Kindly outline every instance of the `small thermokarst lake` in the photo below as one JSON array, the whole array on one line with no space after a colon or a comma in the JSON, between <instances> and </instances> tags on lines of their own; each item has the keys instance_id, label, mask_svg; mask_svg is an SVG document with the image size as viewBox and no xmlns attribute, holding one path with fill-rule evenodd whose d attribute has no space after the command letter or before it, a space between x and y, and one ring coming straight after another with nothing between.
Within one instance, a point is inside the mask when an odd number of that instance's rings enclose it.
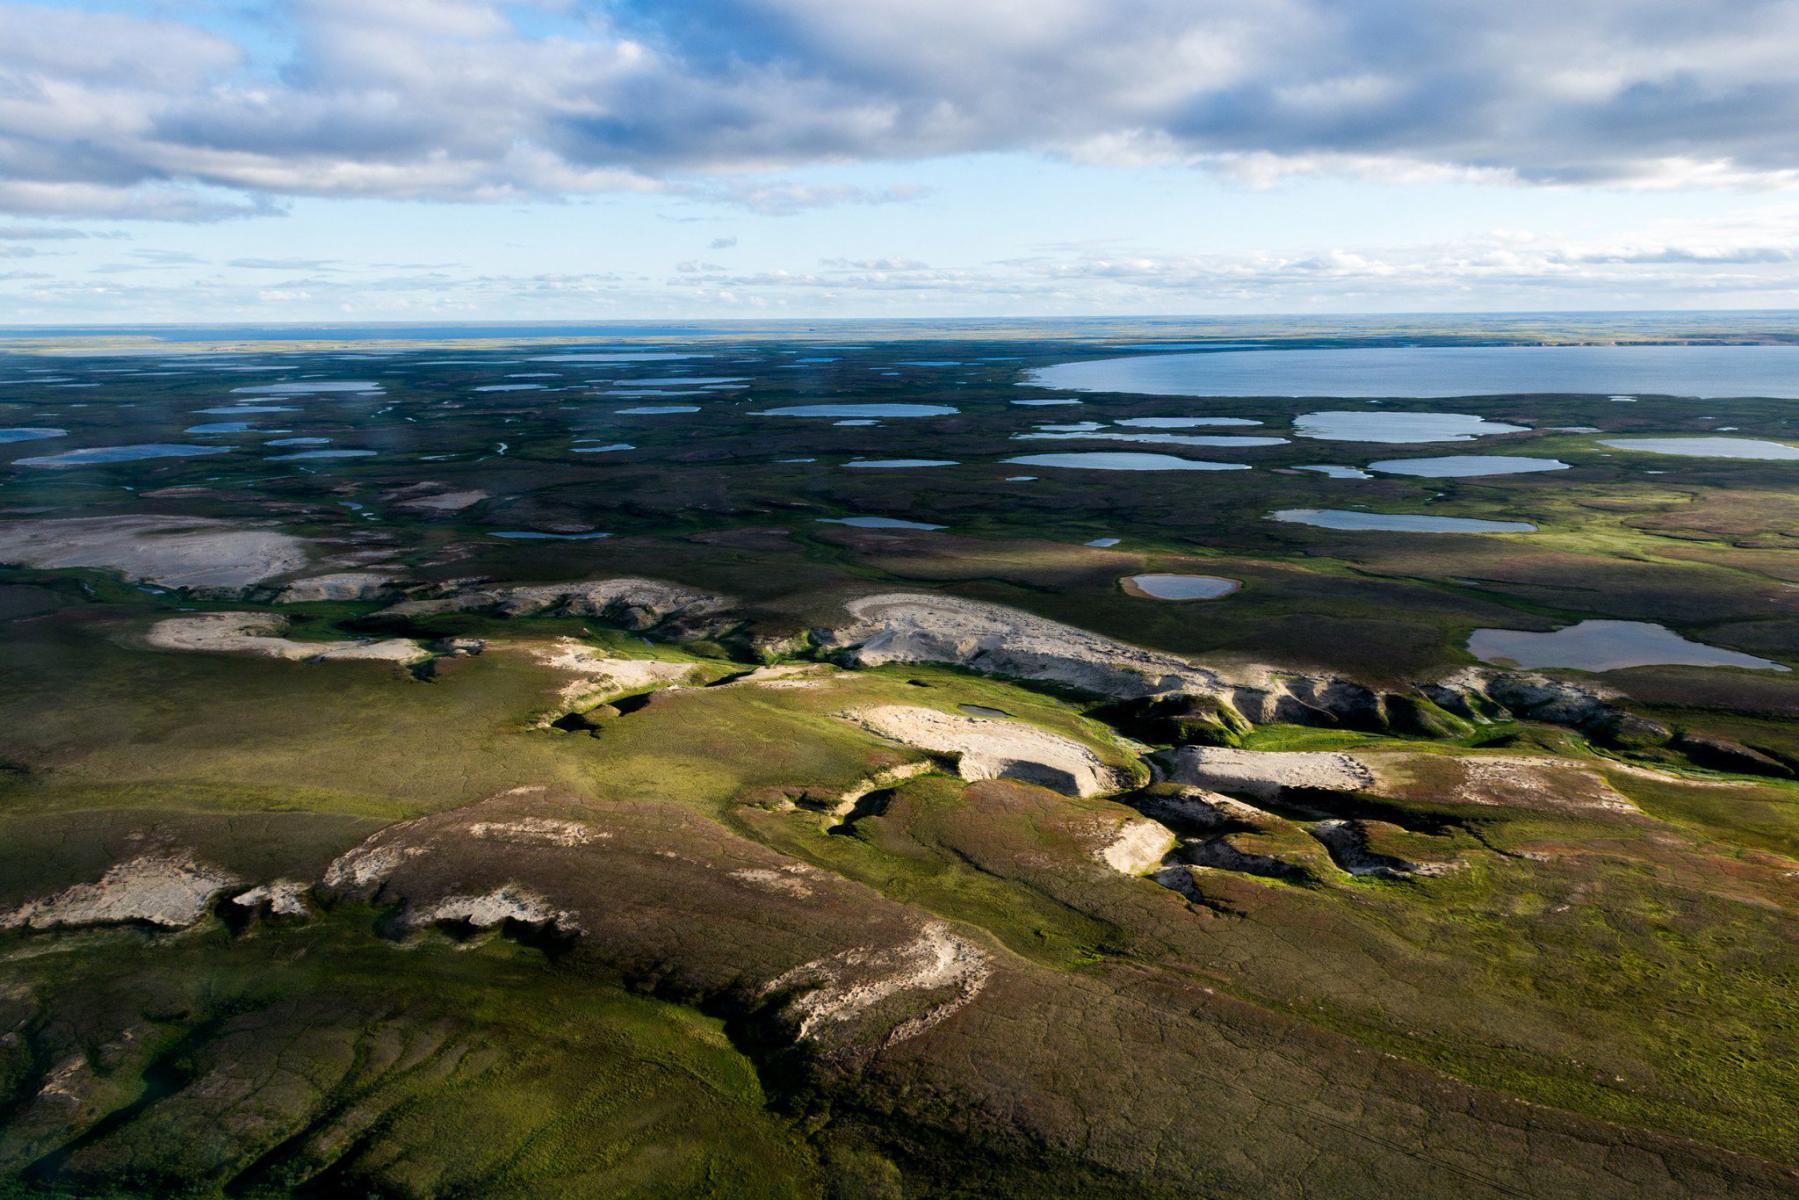
<instances>
[{"instance_id":1,"label":"small thermokarst lake","mask_svg":"<svg viewBox=\"0 0 1799 1200\"><path fill-rule=\"evenodd\" d=\"M1764 658L1691 641L1659 624L1631 621L1591 619L1549 633L1485 628L1474 632L1468 643L1469 652L1486 662L1530 668L1566 668L1598 672L1635 667L1669 665L1717 666L1780 671L1789 669Z\"/></svg>"},{"instance_id":2,"label":"small thermokarst lake","mask_svg":"<svg viewBox=\"0 0 1799 1200\"><path fill-rule=\"evenodd\" d=\"M1152 599L1178 601L1216 599L1236 591L1241 585L1237 580L1215 576L1186 574L1152 574L1127 576L1120 582L1127 594Z\"/></svg>"}]
</instances>

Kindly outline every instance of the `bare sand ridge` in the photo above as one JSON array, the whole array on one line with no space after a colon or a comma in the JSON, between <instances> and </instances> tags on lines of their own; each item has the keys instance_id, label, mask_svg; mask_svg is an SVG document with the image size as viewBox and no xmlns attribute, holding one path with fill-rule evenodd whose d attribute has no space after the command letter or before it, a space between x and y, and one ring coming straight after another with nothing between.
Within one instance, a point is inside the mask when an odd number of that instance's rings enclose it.
<instances>
[{"instance_id":1,"label":"bare sand ridge","mask_svg":"<svg viewBox=\"0 0 1799 1200\"><path fill-rule=\"evenodd\" d=\"M1177 657L1150 651L1003 606L928 594L886 593L853 599L846 606L854 621L827 634L826 646L843 648L853 665L869 667L898 662L942 662L966 666L983 673L1053 682L1103 695L1132 699L1171 691L1212 693L1224 689L1219 677Z\"/></svg>"},{"instance_id":2,"label":"bare sand ridge","mask_svg":"<svg viewBox=\"0 0 1799 1200\"><path fill-rule=\"evenodd\" d=\"M571 934L582 932L580 925L569 912L556 908L540 894L514 883L482 894L444 897L434 903L408 912L404 920L409 928L422 928L438 924L462 924L478 929L490 929L512 922L537 927L554 928L559 932Z\"/></svg>"},{"instance_id":3,"label":"bare sand ridge","mask_svg":"<svg viewBox=\"0 0 1799 1200\"><path fill-rule=\"evenodd\" d=\"M442 596L402 601L386 611L396 617L491 609L513 616L552 612L600 618L632 629L646 629L672 618L713 616L725 612L729 602L725 598L685 586L641 578L625 577L574 583L496 587L467 586Z\"/></svg>"},{"instance_id":4,"label":"bare sand ridge","mask_svg":"<svg viewBox=\"0 0 1799 1200\"><path fill-rule=\"evenodd\" d=\"M763 995L775 995L790 988L797 989L785 1007L788 1018L797 1022L799 1040L814 1039L825 1025L847 1021L897 995L956 988L956 995L893 1027L883 1042L889 1046L922 1033L972 1001L982 991L991 972L987 953L939 921L926 926L913 941L885 948L858 948L805 963L778 976L763 989Z\"/></svg>"},{"instance_id":5,"label":"bare sand ridge","mask_svg":"<svg viewBox=\"0 0 1799 1200\"><path fill-rule=\"evenodd\" d=\"M1081 797L1120 789L1130 782L1124 773L1106 764L1094 751L1077 742L1020 722L952 715L924 707L889 705L858 709L842 715L878 735L933 753L955 756L959 775L969 781L1002 777L1035 783Z\"/></svg>"},{"instance_id":6,"label":"bare sand ridge","mask_svg":"<svg viewBox=\"0 0 1799 1200\"><path fill-rule=\"evenodd\" d=\"M1125 821L1117 830L1112 840L1099 851L1097 857L1108 866L1124 874L1142 875L1159 866L1177 841L1174 833L1158 822L1147 818L1136 818Z\"/></svg>"},{"instance_id":7,"label":"bare sand ridge","mask_svg":"<svg viewBox=\"0 0 1799 1200\"><path fill-rule=\"evenodd\" d=\"M309 915L311 910L307 901L310 885L301 881L289 879L278 879L268 884L256 886L232 898L233 905L252 910L265 906L272 915L284 917L301 917Z\"/></svg>"},{"instance_id":8,"label":"bare sand ridge","mask_svg":"<svg viewBox=\"0 0 1799 1200\"><path fill-rule=\"evenodd\" d=\"M614 658L573 638L561 638L554 642L529 646L531 656L544 665L579 677L560 689L561 702L568 707L592 706L609 699L657 687L679 684L692 678L698 669L696 664L655 659Z\"/></svg>"},{"instance_id":9,"label":"bare sand ridge","mask_svg":"<svg viewBox=\"0 0 1799 1200\"><path fill-rule=\"evenodd\" d=\"M238 589L305 568L310 560L307 541L272 529L251 527L206 518L161 516L113 516L0 522L0 560L44 568L87 568L117 571L131 578L175 588Z\"/></svg>"},{"instance_id":10,"label":"bare sand ridge","mask_svg":"<svg viewBox=\"0 0 1799 1200\"><path fill-rule=\"evenodd\" d=\"M1152 759L1171 781L1209 790L1243 794L1259 799L1271 799L1288 789L1340 792L1356 792L1374 785L1374 775L1362 762L1346 754L1329 752L1262 752L1213 747L1186 746L1156 754Z\"/></svg>"},{"instance_id":11,"label":"bare sand ridge","mask_svg":"<svg viewBox=\"0 0 1799 1200\"><path fill-rule=\"evenodd\" d=\"M277 615L227 612L168 618L153 625L146 638L156 648L187 651L247 653L296 661L380 661L407 664L430 658L430 652L411 639L387 639L365 642L303 642L279 636L287 625L286 619Z\"/></svg>"},{"instance_id":12,"label":"bare sand ridge","mask_svg":"<svg viewBox=\"0 0 1799 1200\"><path fill-rule=\"evenodd\" d=\"M0 918L0 928L12 929L128 923L144 923L166 928L182 928L195 924L206 914L214 897L241 882L231 873L180 854L152 854L116 863L96 882L77 884L53 895L26 903Z\"/></svg>"},{"instance_id":13,"label":"bare sand ridge","mask_svg":"<svg viewBox=\"0 0 1799 1200\"><path fill-rule=\"evenodd\" d=\"M282 604L328 601L363 601L380 599L396 593L401 582L391 573L375 571L356 571L331 573L294 580L283 585L274 600Z\"/></svg>"}]
</instances>

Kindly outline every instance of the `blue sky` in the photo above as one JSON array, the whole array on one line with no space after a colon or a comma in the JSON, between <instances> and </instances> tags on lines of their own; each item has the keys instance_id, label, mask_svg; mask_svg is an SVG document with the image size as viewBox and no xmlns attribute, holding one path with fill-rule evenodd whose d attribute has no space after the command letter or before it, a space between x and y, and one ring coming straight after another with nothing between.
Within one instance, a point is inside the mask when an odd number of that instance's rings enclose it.
<instances>
[{"instance_id":1,"label":"blue sky","mask_svg":"<svg viewBox=\"0 0 1799 1200\"><path fill-rule=\"evenodd\" d=\"M1799 4L1789 0L1582 0L1582 4L1412 0L693 0L683 4L460 0L102 0L31 5L0 2L0 323L1445 311L1799 307Z\"/></svg>"}]
</instances>

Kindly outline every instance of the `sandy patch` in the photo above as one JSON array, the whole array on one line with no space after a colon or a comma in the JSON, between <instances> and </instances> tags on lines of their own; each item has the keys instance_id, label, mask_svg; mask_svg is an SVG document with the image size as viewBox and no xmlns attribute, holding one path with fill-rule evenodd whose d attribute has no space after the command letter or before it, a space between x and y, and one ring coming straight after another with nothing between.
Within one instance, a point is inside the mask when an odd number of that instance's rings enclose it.
<instances>
[{"instance_id":1,"label":"sandy patch","mask_svg":"<svg viewBox=\"0 0 1799 1200\"><path fill-rule=\"evenodd\" d=\"M505 841L512 844L569 847L584 845L611 837L609 832L598 832L579 822L546 817L521 817L510 821L476 822L468 826L467 833L476 839Z\"/></svg>"},{"instance_id":2,"label":"sandy patch","mask_svg":"<svg viewBox=\"0 0 1799 1200\"><path fill-rule=\"evenodd\" d=\"M237 589L304 568L309 560L307 541L272 529L247 527L213 519L165 516L119 516L0 522L0 562L19 563L42 568L86 568L114 570L132 578L174 588Z\"/></svg>"},{"instance_id":3,"label":"sandy patch","mask_svg":"<svg viewBox=\"0 0 1799 1200\"><path fill-rule=\"evenodd\" d=\"M397 508L423 512L457 512L470 507L488 498L490 493L476 489L416 493L400 498L404 493L393 493L388 497Z\"/></svg>"},{"instance_id":4,"label":"sandy patch","mask_svg":"<svg viewBox=\"0 0 1799 1200\"><path fill-rule=\"evenodd\" d=\"M544 896L514 884L509 884L488 892L474 895L446 897L429 906L409 911L404 922L413 929L438 924L463 924L479 929L491 929L509 922L556 929L560 932L572 934L582 932L581 926L569 911L555 908Z\"/></svg>"},{"instance_id":5,"label":"sandy patch","mask_svg":"<svg viewBox=\"0 0 1799 1200\"><path fill-rule=\"evenodd\" d=\"M746 868L733 870L727 873L732 878L763 891L799 898L810 897L814 890L802 877L810 873L808 868L795 864L777 870L768 868Z\"/></svg>"},{"instance_id":6,"label":"sandy patch","mask_svg":"<svg viewBox=\"0 0 1799 1200\"><path fill-rule=\"evenodd\" d=\"M835 682L836 672L828 664L806 663L790 663L759 667L721 686L726 687L738 687L749 686L781 690L815 689Z\"/></svg>"},{"instance_id":7,"label":"sandy patch","mask_svg":"<svg viewBox=\"0 0 1799 1200\"><path fill-rule=\"evenodd\" d=\"M561 638L551 643L530 646L527 651L541 664L580 677L561 688L560 695L562 705L569 708L590 707L611 698L689 681L699 668L695 663L612 657L574 638Z\"/></svg>"},{"instance_id":8,"label":"sandy patch","mask_svg":"<svg viewBox=\"0 0 1799 1200\"><path fill-rule=\"evenodd\" d=\"M228 872L181 855L149 855L114 864L97 882L74 885L57 894L27 903L0 918L0 928L49 929L54 927L120 923L145 923L165 928L183 928L197 923L206 913L214 896L241 882Z\"/></svg>"},{"instance_id":9,"label":"sandy patch","mask_svg":"<svg viewBox=\"0 0 1799 1200\"><path fill-rule=\"evenodd\" d=\"M1171 691L1210 693L1228 690L1217 676L1174 656L1151 651L999 605L926 594L890 593L854 598L846 606L854 621L830 634L826 644L844 648L855 666L874 666L896 662L939 662L960 665L988 674L1053 681L1085 691L1124 698L1143 697Z\"/></svg>"},{"instance_id":10,"label":"sandy patch","mask_svg":"<svg viewBox=\"0 0 1799 1200\"><path fill-rule=\"evenodd\" d=\"M889 705L854 710L841 716L874 733L928 752L955 757L960 777L971 781L995 778L1009 778L1049 787L1067 794L1086 796L1119 789L1129 782L1124 773L1106 764L1094 751L1080 743L1021 722L953 715L922 707Z\"/></svg>"},{"instance_id":11,"label":"sandy patch","mask_svg":"<svg viewBox=\"0 0 1799 1200\"><path fill-rule=\"evenodd\" d=\"M903 993L955 988L955 996L891 1028L881 1043L888 1046L925 1032L973 1000L983 989L992 972L986 953L941 922L932 922L914 940L890 948L857 948L799 965L777 977L762 990L765 997L798 988L785 1005L785 1014L797 1023L799 1040L815 1040L826 1027L851 1021L887 999Z\"/></svg>"},{"instance_id":12,"label":"sandy patch","mask_svg":"<svg viewBox=\"0 0 1799 1200\"><path fill-rule=\"evenodd\" d=\"M1286 789L1344 792L1361 791L1373 785L1375 777L1365 764L1347 754L1328 752L1262 752L1224 748L1187 746L1159 753L1152 758L1171 781L1213 791L1244 794L1258 799L1273 799Z\"/></svg>"},{"instance_id":13,"label":"sandy patch","mask_svg":"<svg viewBox=\"0 0 1799 1200\"><path fill-rule=\"evenodd\" d=\"M1159 866L1177 841L1173 832L1154 820L1139 818L1125 821L1118 829L1111 841L1097 852L1096 857L1114 870L1131 875L1144 874Z\"/></svg>"},{"instance_id":14,"label":"sandy patch","mask_svg":"<svg viewBox=\"0 0 1799 1200\"><path fill-rule=\"evenodd\" d=\"M167 619L154 624L146 637L150 645L161 649L208 652L247 653L296 661L349 661L368 660L407 664L430 658L430 653L411 639L387 639L366 642L350 641L326 643L297 641L278 636L286 627L285 617L254 613L210 613Z\"/></svg>"},{"instance_id":15,"label":"sandy patch","mask_svg":"<svg viewBox=\"0 0 1799 1200\"><path fill-rule=\"evenodd\" d=\"M393 593L398 586L394 576L383 572L366 571L331 573L293 581L283 585L274 600L281 604L329 601L364 601L381 599Z\"/></svg>"},{"instance_id":16,"label":"sandy patch","mask_svg":"<svg viewBox=\"0 0 1799 1200\"><path fill-rule=\"evenodd\" d=\"M253 910L266 907L272 915L286 917L303 917L311 914L307 899L310 888L306 882L287 879L280 879L255 887L232 898L232 904Z\"/></svg>"}]
</instances>

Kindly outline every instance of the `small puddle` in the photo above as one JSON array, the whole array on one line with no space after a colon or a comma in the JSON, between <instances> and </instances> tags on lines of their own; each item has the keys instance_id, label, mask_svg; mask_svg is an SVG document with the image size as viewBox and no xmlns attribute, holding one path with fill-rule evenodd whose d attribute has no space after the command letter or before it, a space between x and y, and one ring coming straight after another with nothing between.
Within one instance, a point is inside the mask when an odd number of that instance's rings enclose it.
<instances>
[{"instance_id":1,"label":"small puddle","mask_svg":"<svg viewBox=\"0 0 1799 1200\"><path fill-rule=\"evenodd\" d=\"M974 716L994 718L1011 718L1012 714L1003 709L974 703L961 703L957 705L958 709L964 713Z\"/></svg>"}]
</instances>

